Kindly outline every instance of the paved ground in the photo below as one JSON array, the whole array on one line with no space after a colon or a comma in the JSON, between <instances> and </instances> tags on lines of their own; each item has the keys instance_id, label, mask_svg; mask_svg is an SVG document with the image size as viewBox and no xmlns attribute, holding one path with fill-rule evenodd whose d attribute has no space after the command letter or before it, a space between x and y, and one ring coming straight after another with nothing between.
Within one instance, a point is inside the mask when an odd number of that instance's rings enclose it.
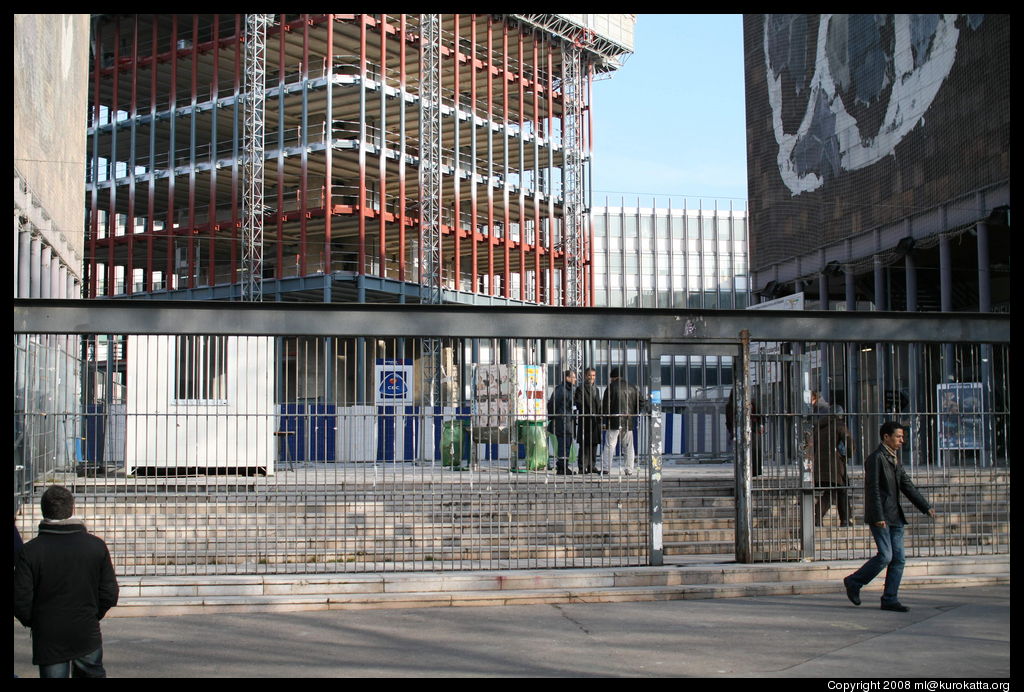
<instances>
[{"instance_id":1,"label":"paved ground","mask_svg":"<svg viewBox=\"0 0 1024 692\"><path fill-rule=\"evenodd\" d=\"M909 590L903 595L911 613L884 612L868 600L856 609L840 594L633 603L441 608L271 614L117 618L104 621L105 663L111 677L602 676L632 676L905 678L986 678L1010 676L1010 587L986 587ZM14 622L14 673L35 678L38 671L31 665L29 632Z\"/></svg>"}]
</instances>

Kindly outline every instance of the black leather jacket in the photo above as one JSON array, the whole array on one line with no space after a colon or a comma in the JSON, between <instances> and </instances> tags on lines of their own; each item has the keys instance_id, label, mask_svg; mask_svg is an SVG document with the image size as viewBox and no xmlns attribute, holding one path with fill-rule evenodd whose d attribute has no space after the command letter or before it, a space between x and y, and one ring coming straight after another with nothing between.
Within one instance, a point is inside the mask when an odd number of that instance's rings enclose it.
<instances>
[{"instance_id":1,"label":"black leather jacket","mask_svg":"<svg viewBox=\"0 0 1024 692\"><path fill-rule=\"evenodd\" d=\"M901 491L922 513L927 514L931 506L914 485L902 467L892 461L892 457L884 445L879 445L878 449L865 459L865 522L870 525L883 521L891 525L905 525L907 521L900 504L900 495Z\"/></svg>"}]
</instances>

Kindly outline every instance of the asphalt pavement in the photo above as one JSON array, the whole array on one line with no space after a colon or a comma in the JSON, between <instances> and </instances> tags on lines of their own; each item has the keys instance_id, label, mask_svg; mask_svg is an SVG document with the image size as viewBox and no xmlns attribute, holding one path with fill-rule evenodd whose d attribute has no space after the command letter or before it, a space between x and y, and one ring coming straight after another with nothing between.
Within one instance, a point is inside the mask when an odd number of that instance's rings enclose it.
<instances>
[{"instance_id":1,"label":"asphalt pavement","mask_svg":"<svg viewBox=\"0 0 1024 692\"><path fill-rule=\"evenodd\" d=\"M103 621L105 663L109 677L624 677L671 676L699 677L952 679L1008 678L1010 674L1010 586L906 590L901 596L910 613L882 612L872 598L855 608L842 593L678 601L334 611L290 613L114 618ZM14 621L14 674L35 678L29 632Z\"/></svg>"}]
</instances>

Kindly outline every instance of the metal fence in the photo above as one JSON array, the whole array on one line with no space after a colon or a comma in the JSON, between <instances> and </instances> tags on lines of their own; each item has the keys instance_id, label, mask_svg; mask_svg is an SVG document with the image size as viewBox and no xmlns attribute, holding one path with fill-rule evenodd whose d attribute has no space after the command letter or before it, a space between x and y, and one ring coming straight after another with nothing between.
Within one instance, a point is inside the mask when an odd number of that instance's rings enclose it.
<instances>
[{"instance_id":1,"label":"metal fence","mask_svg":"<svg viewBox=\"0 0 1024 692\"><path fill-rule=\"evenodd\" d=\"M733 392L715 391L704 410L682 415L725 417L736 458L736 556L739 561L862 557L873 549L862 523L862 458L877 445L877 427L890 416L909 426L904 464L941 513L938 522L910 516L910 554L967 554L1009 551L1009 317L1004 315L927 315L426 306L15 300L15 489L22 531L33 532L40 491L54 481L70 485L92 530L108 540L120 574L272 573L615 566L663 563L662 475L675 411L662 409L664 364L685 358L728 357L733 365ZM823 419L848 430L844 483L816 478L813 464ZM602 410L556 401L570 352L592 368ZM611 439L605 397L615 374L637 388L614 413L620 431ZM574 471L587 462L581 450L609 474L557 474L559 456ZM828 503L842 505L844 491L851 510L844 517ZM634 474L628 474L627 440L633 443Z\"/></svg>"},{"instance_id":2,"label":"metal fence","mask_svg":"<svg viewBox=\"0 0 1024 692\"><path fill-rule=\"evenodd\" d=\"M31 533L39 519L37 495L52 481L69 485L91 530L107 539L119 574L301 573L363 571L617 566L649 563L649 416L638 409L648 401L648 346L643 340L575 340L594 370L596 408L570 396L562 403L554 393L562 386L569 343L566 339L299 335L203 333L185 309L159 307L179 328L159 332L123 322L120 334L18 335L28 363L44 357L48 339L79 344L81 397L16 398L15 428L70 431L79 452L56 460L22 486L21 530ZM610 444L601 398L613 373L637 386L637 410L614 420L630 430ZM22 443L37 456L51 453L49 437L34 433Z\"/></svg>"},{"instance_id":3,"label":"metal fence","mask_svg":"<svg viewBox=\"0 0 1024 692\"><path fill-rule=\"evenodd\" d=\"M879 428L888 419L903 425L906 440L900 461L939 515L934 522L904 501L908 522L908 553L913 556L1009 553L1010 403L1009 345L870 342L751 342L749 373L751 410L752 548L756 559L857 559L871 549L871 539L864 529L864 459L880 445Z\"/></svg>"}]
</instances>

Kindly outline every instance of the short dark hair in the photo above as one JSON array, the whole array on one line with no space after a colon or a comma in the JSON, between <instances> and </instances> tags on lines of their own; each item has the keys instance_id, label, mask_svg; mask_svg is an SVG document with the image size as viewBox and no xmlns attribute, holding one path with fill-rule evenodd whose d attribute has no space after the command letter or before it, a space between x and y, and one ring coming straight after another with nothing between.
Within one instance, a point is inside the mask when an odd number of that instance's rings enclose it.
<instances>
[{"instance_id":1,"label":"short dark hair","mask_svg":"<svg viewBox=\"0 0 1024 692\"><path fill-rule=\"evenodd\" d=\"M880 439L884 439L885 437L893 435L897 430L901 430L905 427L898 422L889 420L883 423L881 426L879 431L880 435Z\"/></svg>"},{"instance_id":2,"label":"short dark hair","mask_svg":"<svg viewBox=\"0 0 1024 692\"><path fill-rule=\"evenodd\" d=\"M587 367L584 372L584 374L592 372L596 374L596 369L592 367Z\"/></svg>"},{"instance_id":3,"label":"short dark hair","mask_svg":"<svg viewBox=\"0 0 1024 692\"><path fill-rule=\"evenodd\" d=\"M574 370L570 369L568 369L564 371L564 378L568 380L569 376L574 374Z\"/></svg>"},{"instance_id":4,"label":"short dark hair","mask_svg":"<svg viewBox=\"0 0 1024 692\"><path fill-rule=\"evenodd\" d=\"M620 371L618 367L615 367L611 369L609 376L611 378L616 378L620 377Z\"/></svg>"},{"instance_id":5,"label":"short dark hair","mask_svg":"<svg viewBox=\"0 0 1024 692\"><path fill-rule=\"evenodd\" d=\"M43 494L41 498L41 508L44 519L61 520L70 518L74 512L74 498L71 492L64 487L57 485L52 485Z\"/></svg>"}]
</instances>

